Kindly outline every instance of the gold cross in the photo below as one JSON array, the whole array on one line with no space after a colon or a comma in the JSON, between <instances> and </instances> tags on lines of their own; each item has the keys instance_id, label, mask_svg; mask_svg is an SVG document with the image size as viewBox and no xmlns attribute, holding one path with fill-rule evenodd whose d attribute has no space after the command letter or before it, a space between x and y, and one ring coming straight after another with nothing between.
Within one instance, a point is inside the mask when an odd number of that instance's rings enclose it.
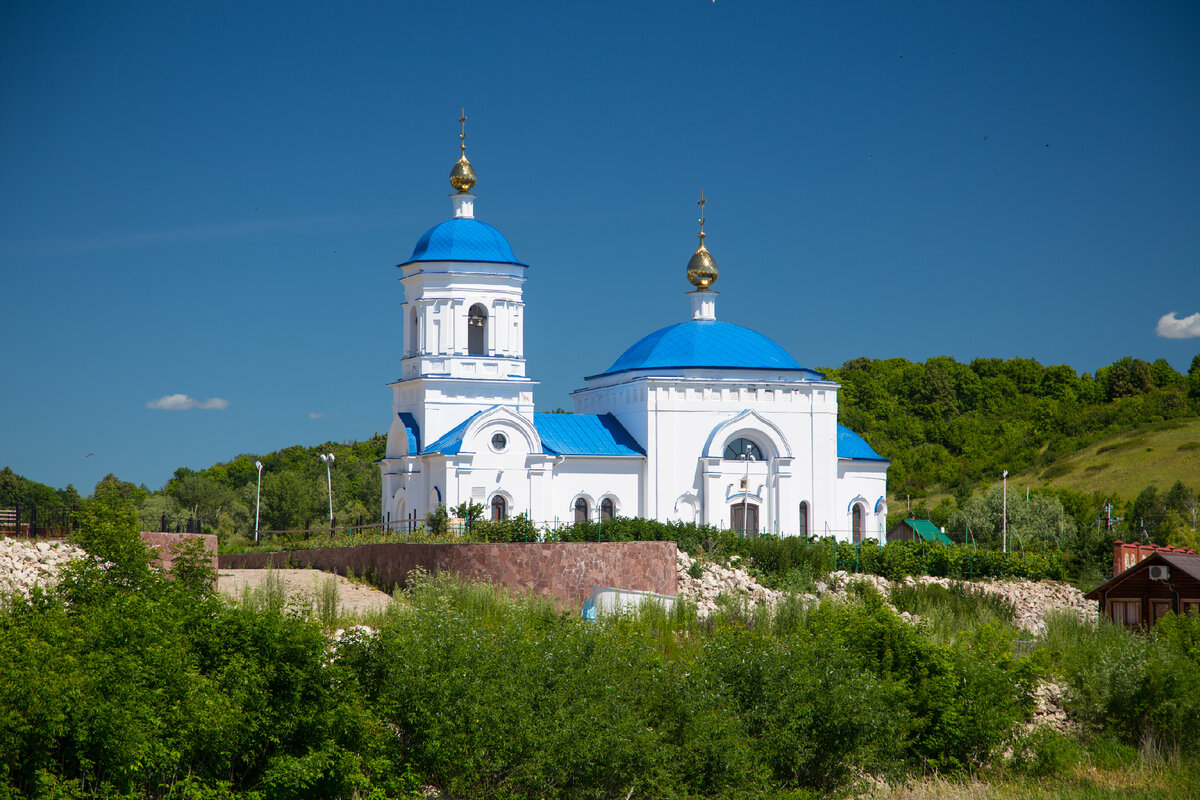
<instances>
[{"instance_id":1,"label":"gold cross","mask_svg":"<svg viewBox=\"0 0 1200 800\"><path fill-rule=\"evenodd\" d=\"M699 237L704 238L703 226L705 222L704 211L704 206L707 201L706 200L702 189L697 205L700 206L700 219L699 217L700 230Z\"/></svg>"},{"instance_id":2,"label":"gold cross","mask_svg":"<svg viewBox=\"0 0 1200 800\"><path fill-rule=\"evenodd\" d=\"M468 119L465 113L465 107L461 109L461 115L459 121L461 126L460 139L460 150L465 152L465 123Z\"/></svg>"}]
</instances>

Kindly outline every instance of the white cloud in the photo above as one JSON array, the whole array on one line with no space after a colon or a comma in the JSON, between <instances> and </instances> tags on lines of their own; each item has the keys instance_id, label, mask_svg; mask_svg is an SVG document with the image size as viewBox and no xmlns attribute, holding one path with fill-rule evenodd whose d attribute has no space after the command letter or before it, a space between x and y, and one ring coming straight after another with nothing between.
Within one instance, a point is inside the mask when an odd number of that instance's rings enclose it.
<instances>
[{"instance_id":1,"label":"white cloud","mask_svg":"<svg viewBox=\"0 0 1200 800\"><path fill-rule=\"evenodd\" d=\"M309 412L308 417L311 419L319 419L324 417L326 415L322 412Z\"/></svg>"},{"instance_id":2,"label":"white cloud","mask_svg":"<svg viewBox=\"0 0 1200 800\"><path fill-rule=\"evenodd\" d=\"M1157 335L1164 338L1176 339L1195 338L1200 337L1200 311L1186 317L1177 317L1177 312L1172 311L1159 319L1156 330Z\"/></svg>"},{"instance_id":3,"label":"white cloud","mask_svg":"<svg viewBox=\"0 0 1200 800\"><path fill-rule=\"evenodd\" d=\"M150 409L178 411L197 408L207 410L225 410L228 406L228 401L222 398L213 398L202 401L190 397L184 394L171 394L148 402L146 407Z\"/></svg>"}]
</instances>

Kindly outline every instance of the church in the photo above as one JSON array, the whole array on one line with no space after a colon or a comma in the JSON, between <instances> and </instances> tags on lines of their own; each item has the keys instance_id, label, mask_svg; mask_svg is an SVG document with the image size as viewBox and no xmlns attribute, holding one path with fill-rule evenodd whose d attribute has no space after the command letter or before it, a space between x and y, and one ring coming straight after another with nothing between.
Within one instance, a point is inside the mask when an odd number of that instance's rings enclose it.
<instances>
[{"instance_id":1,"label":"church","mask_svg":"<svg viewBox=\"0 0 1200 800\"><path fill-rule=\"evenodd\" d=\"M401 270L404 342L400 377L392 383L392 414L385 457L381 459L383 519L396 525L418 521L440 504L479 503L495 521L522 514L537 524L603 521L620 516L701 523L751 534L834 536L845 541L885 537L887 465L863 439L837 422L839 384L800 364L779 344L753 330L717 319L717 263L704 244L702 195L699 245L687 263L688 302L680 301L681 321L647 334L573 392L574 413L536 413L523 347L525 265L502 233L474 216L476 174L465 154L465 128L451 174L453 216L422 235Z\"/></svg>"}]
</instances>

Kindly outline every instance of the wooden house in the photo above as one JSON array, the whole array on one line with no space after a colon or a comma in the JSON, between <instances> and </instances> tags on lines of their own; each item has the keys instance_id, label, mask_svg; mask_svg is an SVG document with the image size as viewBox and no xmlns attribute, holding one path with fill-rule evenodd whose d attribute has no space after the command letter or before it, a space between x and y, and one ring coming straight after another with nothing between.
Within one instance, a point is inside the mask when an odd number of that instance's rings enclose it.
<instances>
[{"instance_id":1,"label":"wooden house","mask_svg":"<svg viewBox=\"0 0 1200 800\"><path fill-rule=\"evenodd\" d=\"M1132 628L1149 629L1168 613L1200 613L1200 556L1193 551L1159 548L1106 581L1098 587L1085 595L1085 599L1098 601L1100 615Z\"/></svg>"},{"instance_id":2,"label":"wooden house","mask_svg":"<svg viewBox=\"0 0 1200 800\"><path fill-rule=\"evenodd\" d=\"M954 543L935 524L928 520L910 519L902 519L886 533L886 542L901 541L914 541L928 543L939 543L948 545Z\"/></svg>"}]
</instances>

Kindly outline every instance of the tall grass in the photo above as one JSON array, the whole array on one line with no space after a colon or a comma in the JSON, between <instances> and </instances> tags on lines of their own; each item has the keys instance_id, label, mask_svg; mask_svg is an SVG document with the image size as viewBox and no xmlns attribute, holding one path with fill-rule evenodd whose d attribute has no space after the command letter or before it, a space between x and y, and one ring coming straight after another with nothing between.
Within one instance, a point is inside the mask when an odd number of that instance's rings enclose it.
<instances>
[{"instance_id":1,"label":"tall grass","mask_svg":"<svg viewBox=\"0 0 1200 800\"><path fill-rule=\"evenodd\" d=\"M269 566L262 571L262 578L256 586L252 587L248 585L243 588L241 599L242 604L247 608L262 612L281 613L287 605L287 592L282 576L274 569Z\"/></svg>"},{"instance_id":2,"label":"tall grass","mask_svg":"<svg viewBox=\"0 0 1200 800\"><path fill-rule=\"evenodd\" d=\"M1145 634L1133 633L1102 618L1094 627L1061 615L1048 618L1044 656L1048 670L1070 687L1066 711L1090 732L1105 735L1141 750L1146 758L1172 761L1200 755L1200 617L1170 615Z\"/></svg>"},{"instance_id":3,"label":"tall grass","mask_svg":"<svg viewBox=\"0 0 1200 800\"><path fill-rule=\"evenodd\" d=\"M323 578L314 578L316 585L314 593L315 617L326 632L334 630L338 626L340 607L340 591L338 579L335 575L327 575Z\"/></svg>"},{"instance_id":4,"label":"tall grass","mask_svg":"<svg viewBox=\"0 0 1200 800\"><path fill-rule=\"evenodd\" d=\"M1013 604L999 595L987 593L966 583L952 583L947 586L931 583L927 584L899 584L892 587L888 598L898 610L916 615L937 639L949 641L964 633L988 627L999 628L1011 628L1015 615Z\"/></svg>"}]
</instances>

